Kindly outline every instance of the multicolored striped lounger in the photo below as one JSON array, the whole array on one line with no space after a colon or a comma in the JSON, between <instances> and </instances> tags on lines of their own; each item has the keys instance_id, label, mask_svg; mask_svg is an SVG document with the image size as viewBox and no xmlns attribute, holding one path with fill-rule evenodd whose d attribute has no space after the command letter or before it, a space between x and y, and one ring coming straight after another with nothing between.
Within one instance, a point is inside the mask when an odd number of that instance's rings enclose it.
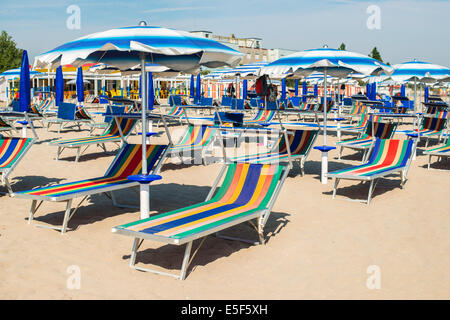
<instances>
[{"instance_id":1,"label":"multicolored striped lounger","mask_svg":"<svg viewBox=\"0 0 450 320\"><path fill-rule=\"evenodd\" d=\"M376 118L374 118L375 122L371 121L367 122L366 130L362 136L356 139L354 139L338 142L336 144L339 148L339 154L338 158L341 159L342 152L343 148L348 148L358 150L364 151L362 161L366 160L367 151L369 150L376 138L377 139L391 139L393 136L398 125L398 123L390 122L381 122ZM374 125L373 132L372 129L372 125Z\"/></svg>"},{"instance_id":2,"label":"multicolored striped lounger","mask_svg":"<svg viewBox=\"0 0 450 320\"><path fill-rule=\"evenodd\" d=\"M73 215L83 202L91 195L103 193L108 194L115 206L122 207L127 207L116 202L113 191L139 186L138 182L128 180L127 177L133 175L140 174L142 166L142 146L135 144L125 144L116 156L103 177L89 179L44 187L26 191L17 192L12 195L14 197L32 200L31 208L28 223L30 224L37 210L44 201L63 202L67 202L62 227L53 228L61 231L61 233L65 233L69 221ZM159 172L162 163L165 157L168 147L167 145L147 145L147 159L148 169L150 173L155 174ZM73 199L83 197L83 199L72 212L72 203Z\"/></svg>"},{"instance_id":3,"label":"multicolored striped lounger","mask_svg":"<svg viewBox=\"0 0 450 320\"><path fill-rule=\"evenodd\" d=\"M304 163L318 135L319 130L289 130L287 133L282 135L274 145L270 151L256 154L233 158L231 161L234 162L259 163L264 163L262 164L270 163L274 164L275 163L287 162L291 163L292 160L298 160L302 177L304 174ZM286 142L286 134L288 137L289 148Z\"/></svg>"},{"instance_id":4,"label":"multicolored striped lounger","mask_svg":"<svg viewBox=\"0 0 450 320\"><path fill-rule=\"evenodd\" d=\"M369 204L375 186L374 183L377 179L400 171L402 189L406 181L406 177L417 143L416 139L407 140L385 139L377 139L371 151L371 156L368 162L362 165L355 166L332 172L328 174L328 178L335 178L335 182L333 192L333 199L335 198L337 185L341 179L370 181L369 193L367 201L355 200Z\"/></svg>"},{"instance_id":5,"label":"multicolored striped lounger","mask_svg":"<svg viewBox=\"0 0 450 320\"><path fill-rule=\"evenodd\" d=\"M57 153L56 160L59 160L59 157L65 148L77 148L77 154L74 162L78 162L80 155L85 152L88 147L92 145L100 145L106 153L105 143L111 143L126 142L127 138L131 133L133 129L137 122L138 121L134 119L124 118L113 118L108 128L106 128L103 134L96 136L89 136L82 138L71 139L65 140L60 140L54 141L49 143L49 145L54 145L58 147ZM81 153L81 149L84 145L86 147Z\"/></svg>"},{"instance_id":6,"label":"multicolored striped lounger","mask_svg":"<svg viewBox=\"0 0 450 320\"><path fill-rule=\"evenodd\" d=\"M272 208L287 175L287 166L240 163L233 163L224 166L205 201L201 203L127 224L115 227L111 230L116 233L133 237L134 243L130 260L130 266L138 270L173 276L181 280L185 278L187 269L192 258L189 260L193 240L203 238L196 252L208 235L217 234L218 232L238 224L256 219L258 220L257 227L260 244L264 243L263 229L271 212ZM135 266L135 262L137 251L144 240L152 240L175 245L187 244L180 275L176 275L138 267ZM225 177L221 186L215 193L217 186L225 173ZM249 241L229 237L221 236L227 239Z\"/></svg>"},{"instance_id":7,"label":"multicolored striped lounger","mask_svg":"<svg viewBox=\"0 0 450 320\"><path fill-rule=\"evenodd\" d=\"M13 130L17 132L17 128L16 128L7 121L8 120L2 119L0 116L0 131L7 132Z\"/></svg>"},{"instance_id":8,"label":"multicolored striped lounger","mask_svg":"<svg viewBox=\"0 0 450 320\"><path fill-rule=\"evenodd\" d=\"M273 110L259 109L258 112L254 118L254 119L246 121L245 120L245 124L253 124L266 123L270 123L273 119L275 115L276 111L277 110Z\"/></svg>"},{"instance_id":9,"label":"multicolored striped lounger","mask_svg":"<svg viewBox=\"0 0 450 320\"><path fill-rule=\"evenodd\" d=\"M436 156L440 159L441 158L449 158L450 156L450 138L449 138L444 146L439 147L424 151L423 154L428 155L428 169L430 169L430 165L431 159L432 156Z\"/></svg>"},{"instance_id":10,"label":"multicolored striped lounger","mask_svg":"<svg viewBox=\"0 0 450 320\"><path fill-rule=\"evenodd\" d=\"M22 138L0 137L0 170L1 182L4 187L5 185L11 195L13 191L10 184L8 180L8 177L23 157L28 151L36 140L35 138Z\"/></svg>"},{"instance_id":11,"label":"multicolored striped lounger","mask_svg":"<svg viewBox=\"0 0 450 320\"><path fill-rule=\"evenodd\" d=\"M443 135L444 131L446 128L448 120L446 118L432 117L423 117L420 129L418 130L405 132L405 134L410 135L416 135L419 139L423 137L426 138L426 142L425 147L427 147L429 142L430 137L437 136L439 141Z\"/></svg>"},{"instance_id":12,"label":"multicolored striped lounger","mask_svg":"<svg viewBox=\"0 0 450 320\"><path fill-rule=\"evenodd\" d=\"M195 151L201 151L201 157L203 164L206 164L204 157L204 153L212 143L214 140L216 132L216 129L208 125L189 125L187 131L178 143L174 144L169 150L170 155L175 155L181 158L188 153L190 154L194 153L194 160L196 160L195 155Z\"/></svg>"}]
</instances>

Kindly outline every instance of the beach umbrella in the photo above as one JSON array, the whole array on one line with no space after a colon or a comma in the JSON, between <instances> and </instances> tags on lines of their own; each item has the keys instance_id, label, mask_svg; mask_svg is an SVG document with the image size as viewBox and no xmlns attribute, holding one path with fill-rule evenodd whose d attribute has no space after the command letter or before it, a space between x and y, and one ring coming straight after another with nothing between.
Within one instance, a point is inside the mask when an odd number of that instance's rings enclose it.
<instances>
[{"instance_id":1,"label":"beach umbrella","mask_svg":"<svg viewBox=\"0 0 450 320\"><path fill-rule=\"evenodd\" d=\"M393 66L394 70L390 78L396 82L414 82L414 112L417 113L417 83L425 83L436 82L446 78L450 76L450 69L446 67L421 61L414 60L412 61L406 62L399 64Z\"/></svg>"},{"instance_id":2,"label":"beach umbrella","mask_svg":"<svg viewBox=\"0 0 450 320\"><path fill-rule=\"evenodd\" d=\"M318 97L318 86L317 82L314 86L314 96L317 97Z\"/></svg>"},{"instance_id":3,"label":"beach umbrella","mask_svg":"<svg viewBox=\"0 0 450 320\"><path fill-rule=\"evenodd\" d=\"M377 91L377 87L376 82L373 82L371 85L371 95L370 99L375 101L376 99Z\"/></svg>"},{"instance_id":4,"label":"beach umbrella","mask_svg":"<svg viewBox=\"0 0 450 320\"><path fill-rule=\"evenodd\" d=\"M295 96L297 97L299 92L298 90L299 84L298 79L295 79Z\"/></svg>"},{"instance_id":5,"label":"beach umbrella","mask_svg":"<svg viewBox=\"0 0 450 320\"><path fill-rule=\"evenodd\" d=\"M308 91L307 86L307 82L305 81L303 81L302 88L302 102L306 102L307 98L306 100L306 95L308 94L307 89Z\"/></svg>"},{"instance_id":6,"label":"beach umbrella","mask_svg":"<svg viewBox=\"0 0 450 320\"><path fill-rule=\"evenodd\" d=\"M198 75L197 73L196 88L196 93L195 97L197 104L200 100L201 94L201 77L200 72Z\"/></svg>"},{"instance_id":7,"label":"beach umbrella","mask_svg":"<svg viewBox=\"0 0 450 320\"><path fill-rule=\"evenodd\" d=\"M429 88L427 85L424 90L424 98L425 102L428 102L429 92Z\"/></svg>"},{"instance_id":8,"label":"beach umbrella","mask_svg":"<svg viewBox=\"0 0 450 320\"><path fill-rule=\"evenodd\" d=\"M83 71L81 67L78 67L77 73L76 84L77 101L80 103L84 102L84 86L83 75Z\"/></svg>"},{"instance_id":9,"label":"beach umbrella","mask_svg":"<svg viewBox=\"0 0 450 320\"><path fill-rule=\"evenodd\" d=\"M301 51L283 57L269 64L265 67L261 68L260 73L269 75L282 75L307 76L314 72L322 72L325 80L328 78L328 75L339 78L345 78L352 73L360 73L367 76L372 75L379 75L384 72L390 75L394 71L391 67L365 55L348 51L328 48L328 46L322 47L324 48ZM327 182L328 160L328 151L336 148L327 146L326 132L327 128L327 108L325 107L327 102L327 81L324 82L324 94L323 101L324 105L323 124L323 146L314 147L322 152L322 158L321 181L325 185Z\"/></svg>"},{"instance_id":10,"label":"beach umbrella","mask_svg":"<svg viewBox=\"0 0 450 320\"><path fill-rule=\"evenodd\" d=\"M400 96L405 97L406 95L405 85L401 85L400 92Z\"/></svg>"},{"instance_id":11,"label":"beach umbrella","mask_svg":"<svg viewBox=\"0 0 450 320\"><path fill-rule=\"evenodd\" d=\"M56 70L55 81L55 104L56 106L60 106L60 103L64 101L64 82L62 68L60 65Z\"/></svg>"},{"instance_id":12,"label":"beach umbrella","mask_svg":"<svg viewBox=\"0 0 450 320\"><path fill-rule=\"evenodd\" d=\"M366 83L366 95L370 101L371 98L371 85L368 83Z\"/></svg>"},{"instance_id":13,"label":"beach umbrella","mask_svg":"<svg viewBox=\"0 0 450 320\"><path fill-rule=\"evenodd\" d=\"M286 80L287 79L283 78L281 84L281 100L285 100L286 98Z\"/></svg>"},{"instance_id":14,"label":"beach umbrella","mask_svg":"<svg viewBox=\"0 0 450 320\"><path fill-rule=\"evenodd\" d=\"M234 67L241 61L243 54L219 42L184 31L153 26L149 26L144 22L140 22L138 26L118 28L91 34L66 43L36 57L34 63L35 67L51 65L53 67L69 64L79 66L85 63L103 63L125 70L141 64L141 79L143 88L147 88L146 63L150 62L164 66L176 71L193 74L199 72L201 66L216 68L224 66ZM141 218L147 218L149 214L149 183L152 178L148 174L147 161L146 134L142 134L142 175L132 177L132 179L141 183ZM146 90L142 90L142 132L147 133L147 117L146 112L148 105Z\"/></svg>"},{"instance_id":15,"label":"beach umbrella","mask_svg":"<svg viewBox=\"0 0 450 320\"><path fill-rule=\"evenodd\" d=\"M245 101L247 99L248 87L248 81L249 80L245 79L243 81L243 92L242 97Z\"/></svg>"},{"instance_id":16,"label":"beach umbrella","mask_svg":"<svg viewBox=\"0 0 450 320\"><path fill-rule=\"evenodd\" d=\"M195 90L194 77L195 76L191 75L190 82L190 98L194 99L195 97Z\"/></svg>"},{"instance_id":17,"label":"beach umbrella","mask_svg":"<svg viewBox=\"0 0 450 320\"><path fill-rule=\"evenodd\" d=\"M31 99L30 88L30 74L28 56L27 51L23 50L20 74L19 91L19 112L27 112L30 106Z\"/></svg>"}]
</instances>

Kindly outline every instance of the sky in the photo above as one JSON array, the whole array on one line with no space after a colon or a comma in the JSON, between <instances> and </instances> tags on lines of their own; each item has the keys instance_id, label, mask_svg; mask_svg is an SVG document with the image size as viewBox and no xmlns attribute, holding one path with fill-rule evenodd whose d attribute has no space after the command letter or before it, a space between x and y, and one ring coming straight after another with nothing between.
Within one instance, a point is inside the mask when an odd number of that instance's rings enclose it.
<instances>
[{"instance_id":1,"label":"sky","mask_svg":"<svg viewBox=\"0 0 450 320\"><path fill-rule=\"evenodd\" d=\"M226 35L234 34L238 37L257 37L263 39L262 47L290 49L298 51L324 47L338 48L341 43L345 43L347 50L365 54L369 53L376 46L384 61L393 65L415 59L450 67L450 42L448 41L450 0L374 0L370 1L354 0L274 0L167 0L163 1L145 0L106 0L102 1L88 0L14 0L0 0L0 30L8 31L21 49L27 49L31 59L36 56L66 42L88 34L113 28L137 25L139 21L144 20L150 25L174 28L187 31L198 30L207 30L217 34ZM68 29L67 21L72 15L66 11L72 4L80 7L80 29Z\"/></svg>"}]
</instances>

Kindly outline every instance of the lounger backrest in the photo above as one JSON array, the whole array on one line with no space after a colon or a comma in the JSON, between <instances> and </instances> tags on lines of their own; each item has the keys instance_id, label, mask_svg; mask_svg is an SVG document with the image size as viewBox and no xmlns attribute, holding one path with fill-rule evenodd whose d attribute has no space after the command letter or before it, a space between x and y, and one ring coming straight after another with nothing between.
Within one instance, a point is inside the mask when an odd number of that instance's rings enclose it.
<instances>
[{"instance_id":1,"label":"lounger backrest","mask_svg":"<svg viewBox=\"0 0 450 320\"><path fill-rule=\"evenodd\" d=\"M379 139L389 139L393 136L398 125L398 123L390 122L385 122L368 120L365 132L365 136L366 136L372 137L372 125L374 126L374 130L373 131L374 137L378 138Z\"/></svg>"},{"instance_id":2,"label":"lounger backrest","mask_svg":"<svg viewBox=\"0 0 450 320\"><path fill-rule=\"evenodd\" d=\"M395 166L406 166L408 161L412 154L412 150L414 143L413 139L408 140L388 139L377 139L374 146L368 163L380 165L380 170L382 167Z\"/></svg>"},{"instance_id":3,"label":"lounger backrest","mask_svg":"<svg viewBox=\"0 0 450 320\"><path fill-rule=\"evenodd\" d=\"M209 143L214 136L215 132L214 128L208 125L194 125L189 127L187 132L179 144L180 145L188 146L193 145L204 145Z\"/></svg>"},{"instance_id":4,"label":"lounger backrest","mask_svg":"<svg viewBox=\"0 0 450 320\"><path fill-rule=\"evenodd\" d=\"M12 166L17 162L20 157L26 150L28 146L32 143L33 139L31 138L15 138L5 137L0 139L0 168L5 169L3 168L8 168Z\"/></svg>"},{"instance_id":5,"label":"lounger backrest","mask_svg":"<svg viewBox=\"0 0 450 320\"><path fill-rule=\"evenodd\" d=\"M169 112L167 115L172 116L179 116L183 115L185 111L183 107L178 106L174 106Z\"/></svg>"},{"instance_id":6,"label":"lounger backrest","mask_svg":"<svg viewBox=\"0 0 450 320\"><path fill-rule=\"evenodd\" d=\"M125 178L131 175L141 174L142 165L142 145L138 144L125 144L116 156L105 174L105 177ZM150 173L158 162L161 156L166 149L168 145L147 145L147 168Z\"/></svg>"},{"instance_id":7,"label":"lounger backrest","mask_svg":"<svg viewBox=\"0 0 450 320\"><path fill-rule=\"evenodd\" d=\"M168 101L169 99L169 105L172 106L178 106L182 105L182 97L178 95L170 95Z\"/></svg>"},{"instance_id":8,"label":"lounger backrest","mask_svg":"<svg viewBox=\"0 0 450 320\"><path fill-rule=\"evenodd\" d=\"M226 204L242 206L251 204L253 210L264 209L272 197L282 173L284 167L276 165L269 165L242 163L232 163L228 165L227 172L222 185L210 202L218 202Z\"/></svg>"},{"instance_id":9,"label":"lounger backrest","mask_svg":"<svg viewBox=\"0 0 450 320\"><path fill-rule=\"evenodd\" d=\"M104 135L111 135L120 136L120 132L117 123L118 122L123 135L125 137L129 135L137 122L137 120L128 118L117 117L117 121L113 118L109 126L105 131Z\"/></svg>"},{"instance_id":10,"label":"lounger backrest","mask_svg":"<svg viewBox=\"0 0 450 320\"><path fill-rule=\"evenodd\" d=\"M305 155L309 151L317 136L319 130L294 130L294 133L288 134L289 143L290 149L290 155ZM287 153L287 147L286 140L284 134L273 147L270 152L273 153L278 153L283 154Z\"/></svg>"},{"instance_id":11,"label":"lounger backrest","mask_svg":"<svg viewBox=\"0 0 450 320\"><path fill-rule=\"evenodd\" d=\"M0 119L0 128L11 128L11 127L6 121L1 118Z\"/></svg>"},{"instance_id":12,"label":"lounger backrest","mask_svg":"<svg viewBox=\"0 0 450 320\"><path fill-rule=\"evenodd\" d=\"M203 106L212 106L213 104L213 98L209 98L201 97L200 100L200 105Z\"/></svg>"},{"instance_id":13,"label":"lounger backrest","mask_svg":"<svg viewBox=\"0 0 450 320\"><path fill-rule=\"evenodd\" d=\"M59 119L68 120L75 120L75 116L76 106L75 104L62 102L58 107L57 116Z\"/></svg>"},{"instance_id":14,"label":"lounger backrest","mask_svg":"<svg viewBox=\"0 0 450 320\"><path fill-rule=\"evenodd\" d=\"M446 124L447 120L446 118L430 117L424 117L422 121L422 126L421 130L441 131L442 130L444 129Z\"/></svg>"},{"instance_id":15,"label":"lounger backrest","mask_svg":"<svg viewBox=\"0 0 450 320\"><path fill-rule=\"evenodd\" d=\"M353 108L351 112L349 113L352 115L357 115L362 113L365 112L365 111L367 107L365 104L360 101L355 100L354 102L353 100Z\"/></svg>"},{"instance_id":16,"label":"lounger backrest","mask_svg":"<svg viewBox=\"0 0 450 320\"><path fill-rule=\"evenodd\" d=\"M80 107L79 107L75 114L75 118L81 120L92 120L91 116L89 115L85 109L86 108Z\"/></svg>"}]
</instances>

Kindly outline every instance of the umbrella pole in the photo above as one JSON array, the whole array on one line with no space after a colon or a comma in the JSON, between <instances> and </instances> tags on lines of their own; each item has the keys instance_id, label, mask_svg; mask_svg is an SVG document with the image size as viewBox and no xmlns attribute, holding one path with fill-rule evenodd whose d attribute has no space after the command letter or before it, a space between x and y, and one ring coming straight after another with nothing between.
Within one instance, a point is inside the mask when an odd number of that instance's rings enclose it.
<instances>
[{"instance_id":1,"label":"umbrella pole","mask_svg":"<svg viewBox=\"0 0 450 320\"><path fill-rule=\"evenodd\" d=\"M327 144L327 136L326 138L327 132L327 80L326 82L327 76L327 68L325 68L324 71L324 92L323 113L324 117L323 134L323 146L325 147ZM321 179L321 183L323 184L327 184L328 159L328 152L326 151L322 151L322 156L321 160L322 164L321 172L322 170Z\"/></svg>"},{"instance_id":2,"label":"umbrella pole","mask_svg":"<svg viewBox=\"0 0 450 320\"><path fill-rule=\"evenodd\" d=\"M142 116L142 175L144 176L148 174L147 161L146 134L147 130L147 124L146 113L148 105L147 97L147 93L146 64L145 57L143 54L141 57L141 84L142 106L141 110ZM149 183L140 183L140 203L141 219L149 218L150 206L150 200Z\"/></svg>"}]
</instances>

